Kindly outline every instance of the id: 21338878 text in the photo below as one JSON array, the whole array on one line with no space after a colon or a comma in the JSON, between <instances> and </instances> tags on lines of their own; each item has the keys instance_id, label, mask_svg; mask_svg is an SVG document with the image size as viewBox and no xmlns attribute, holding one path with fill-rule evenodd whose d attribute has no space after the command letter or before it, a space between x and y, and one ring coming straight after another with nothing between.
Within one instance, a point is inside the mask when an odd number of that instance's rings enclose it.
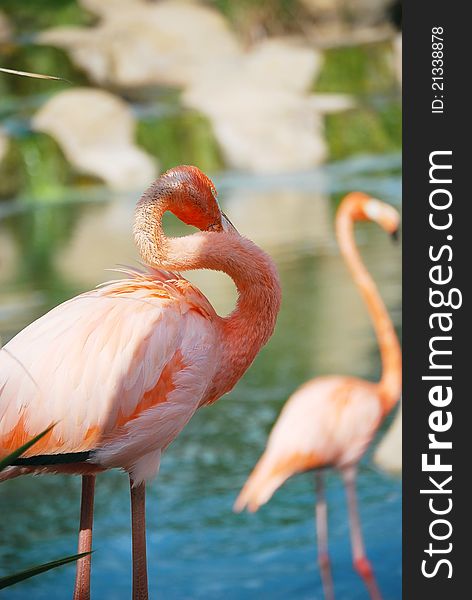
<instances>
[{"instance_id":1,"label":"id: 21338878 text","mask_svg":"<svg viewBox=\"0 0 472 600\"><path fill-rule=\"evenodd\" d=\"M431 46L432 66L432 85L433 97L431 107L432 114L443 114L444 110L444 28L440 26L432 28Z\"/></svg>"}]
</instances>

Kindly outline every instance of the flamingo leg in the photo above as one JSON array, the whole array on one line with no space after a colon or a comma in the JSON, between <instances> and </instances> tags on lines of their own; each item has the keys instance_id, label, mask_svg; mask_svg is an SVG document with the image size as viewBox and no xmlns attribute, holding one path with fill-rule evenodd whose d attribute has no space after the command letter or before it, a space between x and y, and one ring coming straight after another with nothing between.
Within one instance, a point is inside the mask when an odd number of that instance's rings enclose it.
<instances>
[{"instance_id":1,"label":"flamingo leg","mask_svg":"<svg viewBox=\"0 0 472 600\"><path fill-rule=\"evenodd\" d=\"M356 486L357 467L348 467L343 470L342 473L346 489L348 504L351 540L354 568L363 580L368 590L372 600L381 600L381 596L374 574L371 564L366 556L357 503Z\"/></svg>"},{"instance_id":2,"label":"flamingo leg","mask_svg":"<svg viewBox=\"0 0 472 600\"><path fill-rule=\"evenodd\" d=\"M90 552L92 548L92 539L93 511L94 505L95 475L82 475L82 492L81 501L80 524L78 542L78 553ZM91 554L78 560L76 567L76 575L73 600L90 600L90 584L91 562Z\"/></svg>"},{"instance_id":3,"label":"flamingo leg","mask_svg":"<svg viewBox=\"0 0 472 600\"><path fill-rule=\"evenodd\" d=\"M147 558L146 557L146 537L145 514L145 485L143 482L135 487L131 478L130 479L131 507L132 529L132 550L133 572L133 589L132 596L133 600L148 600Z\"/></svg>"},{"instance_id":4,"label":"flamingo leg","mask_svg":"<svg viewBox=\"0 0 472 600\"><path fill-rule=\"evenodd\" d=\"M327 504L325 494L323 474L320 472L315 472L316 503L316 526L318 554L318 559L325 598L327 600L334 600L334 589L328 550L328 532L327 509Z\"/></svg>"}]
</instances>

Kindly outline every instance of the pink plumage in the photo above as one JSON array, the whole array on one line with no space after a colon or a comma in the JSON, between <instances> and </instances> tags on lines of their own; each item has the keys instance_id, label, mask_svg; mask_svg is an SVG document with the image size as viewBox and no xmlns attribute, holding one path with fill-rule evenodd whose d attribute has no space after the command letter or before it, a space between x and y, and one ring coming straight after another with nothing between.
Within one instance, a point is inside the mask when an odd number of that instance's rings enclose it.
<instances>
[{"instance_id":1,"label":"pink plumage","mask_svg":"<svg viewBox=\"0 0 472 600\"><path fill-rule=\"evenodd\" d=\"M336 216L336 229L339 245L355 282L367 305L378 339L382 361L382 376L380 382L376 383L349 376L318 377L304 384L289 398L271 432L264 452L242 489L235 503L235 510L240 511L246 508L253 512L269 500L277 489L292 475L316 469L317 505L316 509L319 561L326 600L334 600L334 592L327 547L327 512L321 468L334 467L341 471L347 489L354 566L364 580L373 600L380 600L380 593L369 562L366 558L357 509L355 486L357 464L375 435L384 418L398 401L401 393L401 350L391 321L373 280L363 264L354 241L353 228L355 221L364 220L375 221L390 234L396 234L399 224L399 216L395 209L362 193L350 193L341 203Z\"/></svg>"},{"instance_id":2,"label":"pink plumage","mask_svg":"<svg viewBox=\"0 0 472 600\"><path fill-rule=\"evenodd\" d=\"M289 398L271 432L264 453L240 494L235 505L236 510L242 510L246 505L250 511L254 511L269 500L273 493L292 475L314 469L329 466L340 468L350 465L359 461L376 432L383 417L382 405L377 392L375 384L352 377L332 376L313 379L301 387Z\"/></svg>"},{"instance_id":3,"label":"pink plumage","mask_svg":"<svg viewBox=\"0 0 472 600\"><path fill-rule=\"evenodd\" d=\"M0 452L5 454L47 428L52 422L57 424L47 437L25 455L68 453L95 450L91 463L104 467L122 467L128 470L137 484L153 476L158 469L160 449L167 447L191 417L204 397L215 371L219 336L217 315L205 297L186 280L158 271L129 271L129 278L104 285L95 291L88 292L58 306L23 330L0 352L0 421L1 425Z\"/></svg>"},{"instance_id":4,"label":"pink plumage","mask_svg":"<svg viewBox=\"0 0 472 600\"><path fill-rule=\"evenodd\" d=\"M147 583L144 511L144 483L157 473L162 452L172 442L200 406L214 402L234 387L273 332L280 305L280 284L272 260L254 244L240 235L220 209L213 184L197 167L183 166L167 171L146 190L135 209L134 237L143 260L148 266L144 271L126 270L126 279L110 282L61 304L20 332L0 351L0 456L4 456L54 423L52 430L25 454L28 465L8 467L2 474L2 480L28 472L62 472L83 474L83 486L79 552L90 551L95 472L116 466L126 470L130 475L133 531L133 599L147 599ZM239 292L236 309L226 318L219 317L203 294L177 272L195 269L222 270L232 278ZM162 216L168 210L185 222L202 230L180 238L168 238L162 230ZM90 595L90 557L79 560L74 599L87 600ZM71 457L67 465L57 463L61 453ZM31 463L40 454L47 464ZM86 462L78 452L91 451Z\"/></svg>"}]
</instances>

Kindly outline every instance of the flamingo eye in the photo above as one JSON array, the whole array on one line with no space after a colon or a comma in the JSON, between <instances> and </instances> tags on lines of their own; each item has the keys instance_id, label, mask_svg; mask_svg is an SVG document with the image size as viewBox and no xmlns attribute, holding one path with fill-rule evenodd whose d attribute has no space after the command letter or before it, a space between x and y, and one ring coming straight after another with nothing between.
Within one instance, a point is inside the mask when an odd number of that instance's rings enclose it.
<instances>
[{"instance_id":1,"label":"flamingo eye","mask_svg":"<svg viewBox=\"0 0 472 600\"><path fill-rule=\"evenodd\" d=\"M216 201L217 199L217 192L214 186L210 186L210 189L213 196Z\"/></svg>"}]
</instances>

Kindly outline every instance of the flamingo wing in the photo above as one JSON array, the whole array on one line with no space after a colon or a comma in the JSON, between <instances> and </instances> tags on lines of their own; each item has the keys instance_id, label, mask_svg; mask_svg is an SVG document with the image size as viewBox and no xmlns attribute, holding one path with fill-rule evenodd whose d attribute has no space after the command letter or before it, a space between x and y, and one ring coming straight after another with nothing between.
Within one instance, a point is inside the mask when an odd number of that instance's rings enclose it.
<instances>
[{"instance_id":1,"label":"flamingo wing","mask_svg":"<svg viewBox=\"0 0 472 600\"><path fill-rule=\"evenodd\" d=\"M94 449L94 460L101 465L129 467L146 454L155 453L170 444L195 411L211 380L215 364L216 338L215 313L204 297L184 279L166 280L162 273L142 274L135 272L130 279L114 282L95 291L86 293L60 305L24 329L0 351L0 453L5 454L54 423L54 429L29 451L29 455L77 452Z\"/></svg>"}]
</instances>

